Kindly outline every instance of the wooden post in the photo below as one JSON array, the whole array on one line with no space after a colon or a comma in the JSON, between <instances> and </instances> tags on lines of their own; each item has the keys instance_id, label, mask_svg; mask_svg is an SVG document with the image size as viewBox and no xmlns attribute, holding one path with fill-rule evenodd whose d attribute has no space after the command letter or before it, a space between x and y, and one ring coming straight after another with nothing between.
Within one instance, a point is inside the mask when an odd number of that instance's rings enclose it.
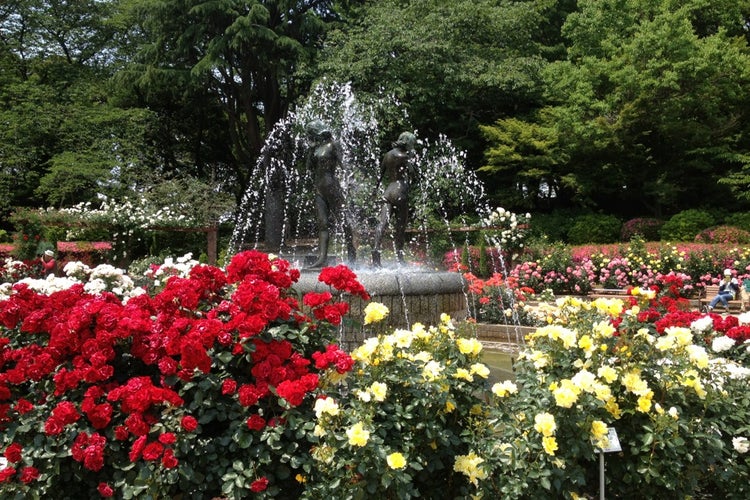
<instances>
[{"instance_id":1,"label":"wooden post","mask_svg":"<svg viewBox=\"0 0 750 500\"><path fill-rule=\"evenodd\" d=\"M207 229L207 250L208 264L214 266L217 264L218 252L218 225L214 225Z\"/></svg>"}]
</instances>

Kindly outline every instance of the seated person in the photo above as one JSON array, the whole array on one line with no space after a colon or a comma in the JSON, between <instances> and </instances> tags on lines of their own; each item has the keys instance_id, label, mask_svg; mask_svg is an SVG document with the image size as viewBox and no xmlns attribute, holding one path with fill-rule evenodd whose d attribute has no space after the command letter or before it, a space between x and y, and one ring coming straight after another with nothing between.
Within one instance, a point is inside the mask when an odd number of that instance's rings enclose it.
<instances>
[{"instance_id":1,"label":"seated person","mask_svg":"<svg viewBox=\"0 0 750 500\"><path fill-rule=\"evenodd\" d=\"M56 262L54 258L54 252L51 250L46 250L41 257L41 263L44 275L46 275L55 273Z\"/></svg>"},{"instance_id":2,"label":"seated person","mask_svg":"<svg viewBox=\"0 0 750 500\"><path fill-rule=\"evenodd\" d=\"M732 276L732 271L729 269L724 269L724 276L719 283L719 293L712 299L707 308L707 312L711 312L720 301L724 307L728 309L728 301L734 299L739 290L739 283L737 279Z\"/></svg>"}]
</instances>

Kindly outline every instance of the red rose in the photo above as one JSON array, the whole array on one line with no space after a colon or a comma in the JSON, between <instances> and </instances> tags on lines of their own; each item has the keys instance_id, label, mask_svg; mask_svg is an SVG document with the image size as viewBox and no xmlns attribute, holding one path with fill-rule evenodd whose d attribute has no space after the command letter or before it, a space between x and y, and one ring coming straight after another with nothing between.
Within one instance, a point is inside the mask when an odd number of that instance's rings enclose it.
<instances>
[{"instance_id":1,"label":"red rose","mask_svg":"<svg viewBox=\"0 0 750 500\"><path fill-rule=\"evenodd\" d=\"M113 411L112 406L108 403L101 404L95 405L91 411L86 414L95 429L105 429L109 424Z\"/></svg>"},{"instance_id":2,"label":"red rose","mask_svg":"<svg viewBox=\"0 0 750 500\"><path fill-rule=\"evenodd\" d=\"M162 458L162 464L165 468L170 469L175 467L180 463L174 455L174 451L171 449L165 449Z\"/></svg>"},{"instance_id":3,"label":"red rose","mask_svg":"<svg viewBox=\"0 0 750 500\"><path fill-rule=\"evenodd\" d=\"M109 484L102 482L98 485L97 489L99 493L102 497L107 498L114 496L114 492L112 488Z\"/></svg>"},{"instance_id":4,"label":"red rose","mask_svg":"<svg viewBox=\"0 0 750 500\"><path fill-rule=\"evenodd\" d=\"M198 426L198 421L193 417L189 415L185 415L181 421L181 425L184 430L188 432L192 432L196 430Z\"/></svg>"},{"instance_id":5,"label":"red rose","mask_svg":"<svg viewBox=\"0 0 750 500\"><path fill-rule=\"evenodd\" d=\"M63 430L63 425L61 421L55 417L51 416L45 421L44 428L45 434L49 436L54 436L60 434Z\"/></svg>"},{"instance_id":6,"label":"red rose","mask_svg":"<svg viewBox=\"0 0 750 500\"><path fill-rule=\"evenodd\" d=\"M237 388L237 382L232 379L227 379L223 381L221 391L222 395L233 395Z\"/></svg>"},{"instance_id":7,"label":"red rose","mask_svg":"<svg viewBox=\"0 0 750 500\"><path fill-rule=\"evenodd\" d=\"M303 298L303 303L309 307L314 308L326 303L331 300L332 296L330 292L324 291L326 292L308 292Z\"/></svg>"},{"instance_id":8,"label":"red rose","mask_svg":"<svg viewBox=\"0 0 750 500\"><path fill-rule=\"evenodd\" d=\"M84 457L83 464L86 469L96 472L100 471L104 465L104 446L90 445L84 451Z\"/></svg>"},{"instance_id":9,"label":"red rose","mask_svg":"<svg viewBox=\"0 0 750 500\"><path fill-rule=\"evenodd\" d=\"M262 477L252 482L250 487L251 491L256 493L259 492L264 491L267 487L269 483L268 479L266 477Z\"/></svg>"},{"instance_id":10,"label":"red rose","mask_svg":"<svg viewBox=\"0 0 750 500\"><path fill-rule=\"evenodd\" d=\"M24 467L21 471L20 479L24 484L28 484L34 481L38 478L40 474L38 469L29 465L28 467Z\"/></svg>"},{"instance_id":11,"label":"red rose","mask_svg":"<svg viewBox=\"0 0 750 500\"><path fill-rule=\"evenodd\" d=\"M127 428L127 427L120 425L122 426L117 426L115 429L115 439L119 441L123 441L128 439L130 433Z\"/></svg>"},{"instance_id":12,"label":"red rose","mask_svg":"<svg viewBox=\"0 0 750 500\"><path fill-rule=\"evenodd\" d=\"M259 396L257 389L253 385L249 384L245 384L240 387L238 392L239 400L241 405L246 407L251 406L257 403Z\"/></svg>"},{"instance_id":13,"label":"red rose","mask_svg":"<svg viewBox=\"0 0 750 500\"><path fill-rule=\"evenodd\" d=\"M176 375L178 368L178 363L172 358L167 356L160 359L158 363L158 367L163 375L167 376Z\"/></svg>"},{"instance_id":14,"label":"red rose","mask_svg":"<svg viewBox=\"0 0 750 500\"><path fill-rule=\"evenodd\" d=\"M259 431L263 429L266 425L266 421L260 415L254 414L247 419L247 426L252 430Z\"/></svg>"},{"instance_id":15,"label":"red rose","mask_svg":"<svg viewBox=\"0 0 750 500\"><path fill-rule=\"evenodd\" d=\"M61 401L52 411L52 416L60 420L63 425L75 422L80 418L80 415L74 404L68 401Z\"/></svg>"},{"instance_id":16,"label":"red rose","mask_svg":"<svg viewBox=\"0 0 750 500\"><path fill-rule=\"evenodd\" d=\"M317 387L318 379L317 375L312 374L308 374L297 380L285 380L279 384L276 388L278 396L288 401L291 406L299 406L302 402L307 392L311 391Z\"/></svg>"},{"instance_id":17,"label":"red rose","mask_svg":"<svg viewBox=\"0 0 750 500\"><path fill-rule=\"evenodd\" d=\"M217 341L223 346L227 346L231 344L233 340L232 334L226 331L222 331L218 333L217 337Z\"/></svg>"},{"instance_id":18,"label":"red rose","mask_svg":"<svg viewBox=\"0 0 750 500\"><path fill-rule=\"evenodd\" d=\"M175 443L176 442L176 438L175 434L170 432L167 432L160 435L159 434L158 441L161 443L165 445L170 445Z\"/></svg>"},{"instance_id":19,"label":"red rose","mask_svg":"<svg viewBox=\"0 0 750 500\"><path fill-rule=\"evenodd\" d=\"M21 454L23 447L18 443L15 442L7 447L4 455L6 459L10 462L15 463L20 462L22 458Z\"/></svg>"},{"instance_id":20,"label":"red rose","mask_svg":"<svg viewBox=\"0 0 750 500\"><path fill-rule=\"evenodd\" d=\"M32 411L34 407L32 403L25 399L19 398L15 405L14 409L21 415Z\"/></svg>"},{"instance_id":21,"label":"red rose","mask_svg":"<svg viewBox=\"0 0 750 500\"><path fill-rule=\"evenodd\" d=\"M137 436L145 435L149 433L150 429L149 425L146 423L141 414L137 413L133 413L126 418L125 423L128 430L133 434Z\"/></svg>"},{"instance_id":22,"label":"red rose","mask_svg":"<svg viewBox=\"0 0 750 500\"><path fill-rule=\"evenodd\" d=\"M148 461L152 461L160 458L164 450L164 446L158 442L151 442L144 447L142 455L144 459Z\"/></svg>"},{"instance_id":23,"label":"red rose","mask_svg":"<svg viewBox=\"0 0 750 500\"><path fill-rule=\"evenodd\" d=\"M129 461L133 462L137 461L141 456L143 450L146 444L146 436L139 436L133 443L129 455Z\"/></svg>"},{"instance_id":24,"label":"red rose","mask_svg":"<svg viewBox=\"0 0 750 500\"><path fill-rule=\"evenodd\" d=\"M0 484L7 482L16 474L16 469L12 467L7 467L5 468L0 470Z\"/></svg>"}]
</instances>

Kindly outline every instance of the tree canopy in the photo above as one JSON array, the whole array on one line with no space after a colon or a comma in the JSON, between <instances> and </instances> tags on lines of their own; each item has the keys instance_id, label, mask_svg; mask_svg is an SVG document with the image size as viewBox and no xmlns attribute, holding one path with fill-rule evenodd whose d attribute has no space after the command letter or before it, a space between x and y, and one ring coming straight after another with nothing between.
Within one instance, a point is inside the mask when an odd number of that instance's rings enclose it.
<instances>
[{"instance_id":1,"label":"tree canopy","mask_svg":"<svg viewBox=\"0 0 750 500\"><path fill-rule=\"evenodd\" d=\"M707 205L735 209L750 206L750 133L747 116L750 105L750 0L562 0L390 0L372 1L308 0L82 0L10 0L0 6L0 215L5 216L14 206L64 206L145 189L157 179L196 178L241 199L268 132L306 97L315 82L324 78L348 82L360 93L395 96L419 135L430 139L445 135L467 151L469 168L479 169L493 203L522 211L586 208L620 216L645 215L660 217L688 208ZM393 122L383 136L395 138L404 124Z\"/></svg>"},{"instance_id":2,"label":"tree canopy","mask_svg":"<svg viewBox=\"0 0 750 500\"><path fill-rule=\"evenodd\" d=\"M750 97L750 58L742 9L737 2L725 2L727 9L717 9L702 2L652 2L645 0L579 1L578 10L568 16L562 29L567 41L567 58L551 63L545 70L546 106L518 122L514 119L503 119L484 129L491 143L483 170L505 179L512 175L528 180L517 187L530 204L540 182L554 190L559 203L596 207L610 213L649 213L658 217L684 207L713 203L730 207L736 200L718 181L725 178L739 181L736 173L747 168L748 132L746 116ZM539 146L533 155L523 151L530 142ZM519 140L512 135L521 126L527 131Z\"/></svg>"}]
</instances>

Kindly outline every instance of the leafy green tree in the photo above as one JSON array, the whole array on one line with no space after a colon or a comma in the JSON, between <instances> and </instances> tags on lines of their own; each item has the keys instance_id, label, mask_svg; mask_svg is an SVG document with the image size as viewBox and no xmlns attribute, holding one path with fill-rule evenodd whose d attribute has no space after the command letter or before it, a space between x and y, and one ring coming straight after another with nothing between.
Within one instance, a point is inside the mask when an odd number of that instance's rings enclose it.
<instances>
[{"instance_id":1,"label":"leafy green tree","mask_svg":"<svg viewBox=\"0 0 750 500\"><path fill-rule=\"evenodd\" d=\"M554 129L555 143L546 148L546 161L560 189L556 192L561 204L585 206L623 215L648 213L658 216L686 207L713 204L732 206L737 202L726 187L715 182L722 178L731 179L746 166L749 147L746 115L750 98L750 55L745 23L750 11L750 2L653 2L649 0L581 0L562 26L567 42L567 60L551 63L545 70L548 106L527 120L541 130ZM519 171L533 170L540 161L539 155L522 156L520 166L498 155L488 155L488 168L498 172L511 166ZM515 123L498 122L492 145L507 143ZM523 150L523 142L510 147Z\"/></svg>"},{"instance_id":2,"label":"leafy green tree","mask_svg":"<svg viewBox=\"0 0 750 500\"><path fill-rule=\"evenodd\" d=\"M92 1L72 2L27 0L11 2L9 6L0 7L0 101L0 120L4 125L0 132L0 211L6 216L12 206L62 205L91 200L100 192L110 194L132 184L134 170L142 167L149 150L145 139L150 113L145 110L122 110L108 104L112 30L108 22L114 1Z\"/></svg>"},{"instance_id":3,"label":"leafy green tree","mask_svg":"<svg viewBox=\"0 0 750 500\"><path fill-rule=\"evenodd\" d=\"M268 131L287 113L289 106L308 90L310 82L298 77L300 67L311 63L321 43L328 24L336 20L336 2L325 0L239 0L222 2L190 0L170 0L159 2L147 0L123 0L119 20L129 30L126 37L139 43L132 62L120 76L123 84L130 87L141 103L152 104L166 98L159 110L170 119L181 116L179 111L192 104L196 114L187 114L194 133L206 133L205 137L190 137L197 148L206 139L219 142L232 155L203 166L216 178L230 182L238 201L248 185L251 166L257 159ZM216 119L217 126L211 127L200 121ZM192 161L203 162L199 154L191 154Z\"/></svg>"},{"instance_id":4,"label":"leafy green tree","mask_svg":"<svg viewBox=\"0 0 750 500\"><path fill-rule=\"evenodd\" d=\"M565 160L558 148L557 130L550 124L528 121L518 118L505 118L496 121L494 126L479 126L488 142L488 147L485 151L485 164L478 171L489 173L495 187L492 194L508 206L535 209L545 205L551 206L561 190L561 180L555 175L557 166Z\"/></svg>"},{"instance_id":5,"label":"leafy green tree","mask_svg":"<svg viewBox=\"0 0 750 500\"><path fill-rule=\"evenodd\" d=\"M434 138L443 133L476 155L482 141L476 124L491 122L507 113L517 113L539 103L540 75L544 63L537 40L542 16L536 2L499 2L492 0L420 0L412 1L384 0L368 3L351 21L328 35L320 72L336 79L353 82L355 88L375 95L382 91L390 92L400 100L421 135Z\"/></svg>"}]
</instances>

